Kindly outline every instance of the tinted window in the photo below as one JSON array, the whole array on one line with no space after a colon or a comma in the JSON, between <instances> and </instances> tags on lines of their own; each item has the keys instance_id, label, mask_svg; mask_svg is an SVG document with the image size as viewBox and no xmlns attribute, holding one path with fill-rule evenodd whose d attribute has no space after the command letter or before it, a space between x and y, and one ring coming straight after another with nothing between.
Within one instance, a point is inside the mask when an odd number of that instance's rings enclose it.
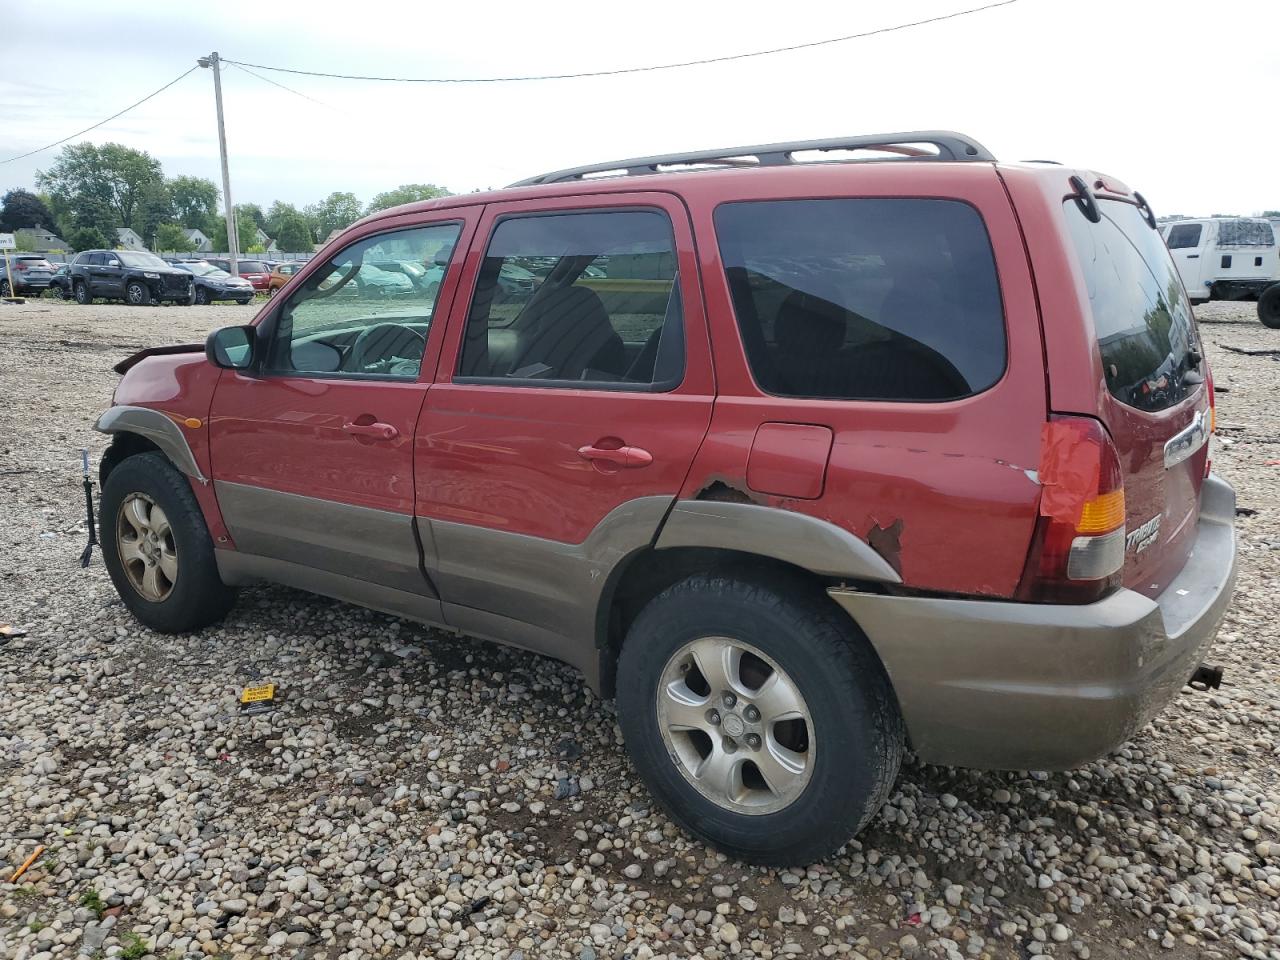
<instances>
[{"instance_id":1,"label":"tinted window","mask_svg":"<svg viewBox=\"0 0 1280 960\"><path fill-rule=\"evenodd\" d=\"M1274 245L1274 236L1270 222L1265 220L1236 219L1220 221L1218 227L1218 246L1259 246L1268 247Z\"/></svg>"},{"instance_id":2,"label":"tinted window","mask_svg":"<svg viewBox=\"0 0 1280 960\"><path fill-rule=\"evenodd\" d=\"M533 382L537 385L591 384L616 387L672 387L683 374L683 335L672 230L668 218L661 212L629 210L510 218L499 222L488 245L470 310L459 373L461 377L500 378L505 382Z\"/></svg>"},{"instance_id":3,"label":"tinted window","mask_svg":"<svg viewBox=\"0 0 1280 960\"><path fill-rule=\"evenodd\" d=\"M1193 248L1199 245L1202 232L1202 224L1176 224L1170 229L1167 244L1170 249Z\"/></svg>"},{"instance_id":4,"label":"tinted window","mask_svg":"<svg viewBox=\"0 0 1280 960\"><path fill-rule=\"evenodd\" d=\"M1075 250L1087 286L1094 326L1109 391L1124 404L1152 412L1179 403L1195 385L1184 383L1183 374L1196 366L1188 354L1196 340L1190 308L1169 252L1134 204L1100 199L1101 222L1090 223L1071 200L1064 205Z\"/></svg>"},{"instance_id":5,"label":"tinted window","mask_svg":"<svg viewBox=\"0 0 1280 960\"><path fill-rule=\"evenodd\" d=\"M327 259L285 303L279 313L269 366L274 372L411 379L417 378L435 305L435 293L446 269L436 263L448 264L461 227L454 222L376 235L354 242ZM372 262L403 265L403 272L376 266Z\"/></svg>"},{"instance_id":6,"label":"tinted window","mask_svg":"<svg viewBox=\"0 0 1280 960\"><path fill-rule=\"evenodd\" d=\"M260 261L251 261L240 260L237 264L239 270L243 273L264 273L269 272L269 267Z\"/></svg>"},{"instance_id":7,"label":"tinted window","mask_svg":"<svg viewBox=\"0 0 1280 960\"><path fill-rule=\"evenodd\" d=\"M811 398L932 401L963 397L985 389L998 381L1005 367L1006 347L1002 307L989 237L975 209L957 201L904 199L830 199L732 203L717 208L715 219L719 245L749 363L759 387L772 394Z\"/></svg>"}]
</instances>

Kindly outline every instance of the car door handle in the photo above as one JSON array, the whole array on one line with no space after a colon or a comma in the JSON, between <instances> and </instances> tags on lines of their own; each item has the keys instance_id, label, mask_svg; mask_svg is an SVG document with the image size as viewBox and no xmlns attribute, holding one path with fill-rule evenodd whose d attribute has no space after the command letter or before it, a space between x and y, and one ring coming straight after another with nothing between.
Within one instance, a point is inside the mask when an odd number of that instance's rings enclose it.
<instances>
[{"instance_id":1,"label":"car door handle","mask_svg":"<svg viewBox=\"0 0 1280 960\"><path fill-rule=\"evenodd\" d=\"M350 436L367 437L383 440L390 440L398 436L398 431L392 424L377 422L366 424L361 424L353 422L348 422L343 424L342 430Z\"/></svg>"},{"instance_id":2,"label":"car door handle","mask_svg":"<svg viewBox=\"0 0 1280 960\"><path fill-rule=\"evenodd\" d=\"M1187 259L1198 259L1200 255L1187 255Z\"/></svg>"},{"instance_id":3,"label":"car door handle","mask_svg":"<svg viewBox=\"0 0 1280 960\"><path fill-rule=\"evenodd\" d=\"M624 467L641 467L649 465L653 462L653 455L642 448L631 446L623 446L616 448L604 448L592 445L588 445L578 448L578 455L587 460L605 462Z\"/></svg>"}]
</instances>

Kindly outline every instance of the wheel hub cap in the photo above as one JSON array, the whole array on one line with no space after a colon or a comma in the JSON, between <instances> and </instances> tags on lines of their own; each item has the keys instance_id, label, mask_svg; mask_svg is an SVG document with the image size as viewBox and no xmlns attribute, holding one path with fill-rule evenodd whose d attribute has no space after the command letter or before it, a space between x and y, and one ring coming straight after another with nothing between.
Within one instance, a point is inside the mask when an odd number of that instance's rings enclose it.
<instances>
[{"instance_id":1,"label":"wheel hub cap","mask_svg":"<svg viewBox=\"0 0 1280 960\"><path fill-rule=\"evenodd\" d=\"M145 599L154 602L164 601L172 591L178 577L178 562L173 531L165 513L151 498L141 493L132 493L122 503L116 520L116 542L118 555L125 574L134 590Z\"/></svg>"},{"instance_id":2,"label":"wheel hub cap","mask_svg":"<svg viewBox=\"0 0 1280 960\"><path fill-rule=\"evenodd\" d=\"M657 695L657 719L667 753L685 778L706 798L732 812L758 815L774 812L797 800L808 784L816 757L812 719L798 687L776 662L748 643L725 637L702 637L687 643L666 663Z\"/></svg>"}]
</instances>

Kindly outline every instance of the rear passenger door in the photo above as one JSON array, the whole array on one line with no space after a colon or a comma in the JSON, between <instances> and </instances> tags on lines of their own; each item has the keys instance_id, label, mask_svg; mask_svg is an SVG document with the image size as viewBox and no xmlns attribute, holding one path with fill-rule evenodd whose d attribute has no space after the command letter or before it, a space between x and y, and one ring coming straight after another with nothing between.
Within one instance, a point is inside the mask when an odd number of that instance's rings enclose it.
<instances>
[{"instance_id":1,"label":"rear passenger door","mask_svg":"<svg viewBox=\"0 0 1280 960\"><path fill-rule=\"evenodd\" d=\"M436 555L427 559L451 624L579 661L561 642L591 636L597 599L613 565L630 551L649 545L683 481L711 419L713 379L690 227L681 203L669 194L635 193L488 205L469 256L437 376L420 421L415 455L418 515L429 518Z\"/></svg>"}]
</instances>

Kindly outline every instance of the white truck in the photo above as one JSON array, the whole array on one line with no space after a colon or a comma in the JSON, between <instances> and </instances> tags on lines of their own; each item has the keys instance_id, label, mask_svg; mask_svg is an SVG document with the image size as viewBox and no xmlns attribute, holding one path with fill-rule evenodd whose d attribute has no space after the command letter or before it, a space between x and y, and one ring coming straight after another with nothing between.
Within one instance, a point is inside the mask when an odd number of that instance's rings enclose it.
<instances>
[{"instance_id":1,"label":"white truck","mask_svg":"<svg viewBox=\"0 0 1280 960\"><path fill-rule=\"evenodd\" d=\"M1280 254L1271 221L1258 218L1220 217L1174 221L1161 226L1161 232L1172 255L1191 302L1197 304L1210 300L1256 300L1266 288L1280 279Z\"/></svg>"}]
</instances>

